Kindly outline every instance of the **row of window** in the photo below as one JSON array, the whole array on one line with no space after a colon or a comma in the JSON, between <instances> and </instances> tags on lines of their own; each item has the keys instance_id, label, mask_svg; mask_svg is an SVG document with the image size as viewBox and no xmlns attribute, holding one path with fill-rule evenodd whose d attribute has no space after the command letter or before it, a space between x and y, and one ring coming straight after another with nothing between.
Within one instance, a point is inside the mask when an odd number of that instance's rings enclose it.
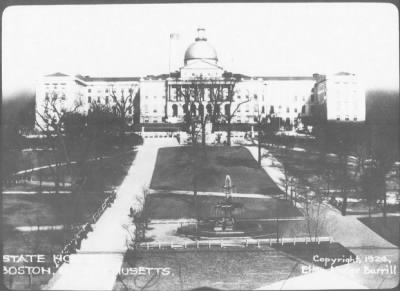
<instances>
[{"instance_id":1,"label":"row of window","mask_svg":"<svg viewBox=\"0 0 400 291\"><path fill-rule=\"evenodd\" d=\"M204 105L200 104L197 108L193 103L190 108L190 110L195 116L198 112L199 115L203 115L205 109L208 114L212 114L213 110L213 106L208 103L204 109ZM171 108L172 108L172 117L176 117L180 114L180 110L178 104L173 104ZM230 115L230 108L229 104L224 105L225 114ZM149 107L146 103L143 107L144 114L149 114ZM164 112L162 107L159 112L157 108L153 108L152 113ZM261 106L261 112L262 114L266 113L265 106ZM275 113L273 104L270 108L270 114ZM186 105L182 105L182 113L186 113ZM298 113L299 110L297 108L293 108L293 113ZM216 108L217 114L219 114L220 110L219 104ZM304 115L305 111L305 106L303 106L301 111ZM254 112L258 113L258 107L254 107ZM288 106L285 113L290 113L290 109ZM246 108L244 112L250 112L249 108ZM279 108L278 112L281 112L281 105ZM236 111L239 113L241 112L240 108Z\"/></svg>"},{"instance_id":2,"label":"row of window","mask_svg":"<svg viewBox=\"0 0 400 291\"><path fill-rule=\"evenodd\" d=\"M153 118L153 123L163 122L161 121L163 120L154 119ZM144 118L144 123L150 123L150 120L146 118L145 120Z\"/></svg>"},{"instance_id":3,"label":"row of window","mask_svg":"<svg viewBox=\"0 0 400 291\"><path fill-rule=\"evenodd\" d=\"M105 93L109 93L109 89L107 87L104 91ZM87 89L88 93L92 93L92 89L90 88ZM97 93L102 93L102 91L103 90L99 89L98 88ZM117 91L113 90L114 93Z\"/></svg>"},{"instance_id":4,"label":"row of window","mask_svg":"<svg viewBox=\"0 0 400 291\"><path fill-rule=\"evenodd\" d=\"M65 90L65 87L63 86L57 87L59 86L53 86L53 90L51 87L47 86L45 87L45 91L60 90Z\"/></svg>"},{"instance_id":5,"label":"row of window","mask_svg":"<svg viewBox=\"0 0 400 291\"><path fill-rule=\"evenodd\" d=\"M129 92L133 92L133 89L131 88L127 89L122 88L118 90L122 93L126 91L124 90L127 90ZM87 92L90 93L91 93L95 91L91 89L93 88L89 88L88 87ZM109 93L110 92L109 88L105 88L104 90L105 93ZM102 93L103 91L102 89L97 89L97 93ZM113 93L116 93L118 89L114 88L112 90Z\"/></svg>"},{"instance_id":6,"label":"row of window","mask_svg":"<svg viewBox=\"0 0 400 291\"><path fill-rule=\"evenodd\" d=\"M90 96L87 97L87 102L90 103L92 103L92 101L97 101L95 102L100 103L102 102L102 98L99 96L95 99L92 100L92 97ZM109 104L109 102L114 98L111 96L104 96L104 102L105 104ZM128 97L128 102L131 103L133 102L131 101L133 101L131 97ZM123 100L122 96L121 98L121 102Z\"/></svg>"},{"instance_id":7,"label":"row of window","mask_svg":"<svg viewBox=\"0 0 400 291\"><path fill-rule=\"evenodd\" d=\"M351 82L344 81L340 82L341 81L336 81L335 84L340 85L354 85L357 83L355 81Z\"/></svg>"},{"instance_id":8,"label":"row of window","mask_svg":"<svg viewBox=\"0 0 400 291\"><path fill-rule=\"evenodd\" d=\"M147 95L146 94L145 99L149 99L149 96ZM156 95L152 97L154 98L152 99L158 99ZM161 99L165 99L165 96L161 96Z\"/></svg>"},{"instance_id":9,"label":"row of window","mask_svg":"<svg viewBox=\"0 0 400 291\"><path fill-rule=\"evenodd\" d=\"M350 119L349 115L347 115L342 119L340 118L342 117L338 116L336 118L337 121L343 120L346 121L350 121ZM353 121L357 121L359 119L356 117L357 116L353 117Z\"/></svg>"},{"instance_id":10,"label":"row of window","mask_svg":"<svg viewBox=\"0 0 400 291\"><path fill-rule=\"evenodd\" d=\"M143 107L144 114L145 113L149 113L149 107L146 103ZM153 108L152 112L154 113L163 112L163 111L162 107L161 109Z\"/></svg>"}]
</instances>

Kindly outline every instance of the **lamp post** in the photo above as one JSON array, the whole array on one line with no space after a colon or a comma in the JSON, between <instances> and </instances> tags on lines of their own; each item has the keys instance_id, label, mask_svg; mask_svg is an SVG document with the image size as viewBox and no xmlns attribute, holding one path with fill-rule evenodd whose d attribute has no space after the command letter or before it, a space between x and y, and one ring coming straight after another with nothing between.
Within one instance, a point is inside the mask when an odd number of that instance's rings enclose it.
<instances>
[{"instance_id":1,"label":"lamp post","mask_svg":"<svg viewBox=\"0 0 400 291\"><path fill-rule=\"evenodd\" d=\"M294 182L293 178L294 177L290 178L289 182L290 190L290 198L292 205L293 203L293 192ZM287 193L286 194L287 196Z\"/></svg>"},{"instance_id":2,"label":"lamp post","mask_svg":"<svg viewBox=\"0 0 400 291\"><path fill-rule=\"evenodd\" d=\"M271 122L271 117L268 115L266 118L266 122L267 136L269 135L271 128L270 129L271 125L272 121Z\"/></svg>"}]
</instances>

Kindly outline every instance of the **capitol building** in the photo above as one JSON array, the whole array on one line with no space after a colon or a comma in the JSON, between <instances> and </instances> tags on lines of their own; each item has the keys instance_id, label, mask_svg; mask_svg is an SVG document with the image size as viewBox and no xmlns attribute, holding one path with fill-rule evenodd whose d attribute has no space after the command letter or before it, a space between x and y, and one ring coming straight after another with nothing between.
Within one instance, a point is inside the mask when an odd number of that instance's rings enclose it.
<instances>
[{"instance_id":1,"label":"capitol building","mask_svg":"<svg viewBox=\"0 0 400 291\"><path fill-rule=\"evenodd\" d=\"M249 76L225 71L219 64L217 51L208 41L204 29L200 28L193 43L189 45L183 57L183 65L175 72L154 76L120 77L95 77L79 75L72 76L62 73L56 73L44 76L38 82L36 90L36 101L37 123L42 124L46 113L51 110L50 106L66 110L76 110L84 114L88 113L94 105L108 106L117 113L120 106L124 105L126 121L130 125L137 123L143 124L154 123L183 123L185 114L189 109L192 115L207 114L217 116L231 116L231 123L254 124L258 118L267 116L278 118L286 125L293 126L300 120L324 120L351 122L365 120L365 90L355 74L342 72L332 75L314 74L310 76Z\"/></svg>"}]
</instances>

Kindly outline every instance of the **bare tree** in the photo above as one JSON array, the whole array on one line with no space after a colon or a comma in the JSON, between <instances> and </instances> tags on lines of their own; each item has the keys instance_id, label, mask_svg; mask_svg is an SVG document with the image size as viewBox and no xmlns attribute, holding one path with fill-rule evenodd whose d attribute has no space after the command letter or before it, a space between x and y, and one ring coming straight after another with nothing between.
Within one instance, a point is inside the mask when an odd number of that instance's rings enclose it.
<instances>
[{"instance_id":1,"label":"bare tree","mask_svg":"<svg viewBox=\"0 0 400 291\"><path fill-rule=\"evenodd\" d=\"M58 193L60 180L60 170L62 166L62 161L65 160L68 166L71 161L65 137L65 120L72 114L78 114L82 106L82 101L79 97L69 104L67 103L65 93L55 91L51 93L47 93L43 102L37 105L36 116L36 126L46 135L46 139L48 143L48 146L54 148L55 154L55 167L54 169L56 193Z\"/></svg>"},{"instance_id":2,"label":"bare tree","mask_svg":"<svg viewBox=\"0 0 400 291\"><path fill-rule=\"evenodd\" d=\"M201 128L202 144L205 145L205 132L206 124L210 121L213 127L212 130L215 131L216 125L226 121L227 125L227 144L231 144L230 135L231 137L231 124L232 120L239 108L244 103L249 102L249 99L238 103L234 100L236 80L234 78L206 79L200 77L195 79L186 81L175 86L176 90L176 100L184 100L184 122L187 130L194 138L196 126ZM221 106L225 106L224 114Z\"/></svg>"},{"instance_id":3,"label":"bare tree","mask_svg":"<svg viewBox=\"0 0 400 291\"><path fill-rule=\"evenodd\" d=\"M231 126L233 118L236 114L241 106L242 105L250 101L250 97L248 95L247 97L244 101L238 102L235 101L234 98L235 93L234 88L235 83L233 83L232 87L229 88L227 97L224 103L225 109L225 113L220 115L227 123L227 145L231 146L231 132L232 126Z\"/></svg>"},{"instance_id":4,"label":"bare tree","mask_svg":"<svg viewBox=\"0 0 400 291\"><path fill-rule=\"evenodd\" d=\"M310 240L315 242L320 234L323 228L325 222L324 217L322 206L326 193L324 187L324 179L321 173L317 178L311 189L304 189L303 194L305 194L305 197L303 205L303 213L305 217L306 226L306 230ZM309 195L312 193L314 195Z\"/></svg>"},{"instance_id":5,"label":"bare tree","mask_svg":"<svg viewBox=\"0 0 400 291\"><path fill-rule=\"evenodd\" d=\"M374 175L373 180L376 185L378 193L380 199L383 203L382 209L384 219L386 218L387 212L387 189L386 185L387 177L393 167L394 163L398 157L398 140L393 141L393 137L386 136L380 132L384 128L378 128L378 125L373 125L371 128L371 157L375 164Z\"/></svg>"},{"instance_id":6,"label":"bare tree","mask_svg":"<svg viewBox=\"0 0 400 291\"><path fill-rule=\"evenodd\" d=\"M261 169L262 153L262 140L264 136L270 136L272 132L273 129L271 125L271 117L261 110L260 105L261 104L258 104L257 109L257 113L255 117L255 119L257 127L257 131L258 151L258 165ZM259 100L259 98L256 99Z\"/></svg>"},{"instance_id":7,"label":"bare tree","mask_svg":"<svg viewBox=\"0 0 400 291\"><path fill-rule=\"evenodd\" d=\"M147 187L143 187L141 195L136 197L136 202L135 200L134 208L135 209L131 208L130 215L132 217L135 229L134 236L134 245L137 246L141 242L146 240L146 229L147 231L149 221L148 210L146 207L146 204L149 191Z\"/></svg>"},{"instance_id":8,"label":"bare tree","mask_svg":"<svg viewBox=\"0 0 400 291\"><path fill-rule=\"evenodd\" d=\"M284 176L283 179L283 183L285 191L285 196L287 200L288 198L289 186L293 185L292 184L293 178L290 177L288 165L286 163L282 163L282 168ZM291 203L293 200L293 190L291 186L290 190L290 194Z\"/></svg>"},{"instance_id":9,"label":"bare tree","mask_svg":"<svg viewBox=\"0 0 400 291\"><path fill-rule=\"evenodd\" d=\"M112 98L112 104L110 104L108 97L104 97L104 102L107 106L109 103L112 109L114 114L118 117L120 125L120 136L123 137L125 133L126 126L133 124L134 103L134 99L139 89L138 85L132 85L127 91L122 88L118 90L113 84L110 89L110 95Z\"/></svg>"}]
</instances>

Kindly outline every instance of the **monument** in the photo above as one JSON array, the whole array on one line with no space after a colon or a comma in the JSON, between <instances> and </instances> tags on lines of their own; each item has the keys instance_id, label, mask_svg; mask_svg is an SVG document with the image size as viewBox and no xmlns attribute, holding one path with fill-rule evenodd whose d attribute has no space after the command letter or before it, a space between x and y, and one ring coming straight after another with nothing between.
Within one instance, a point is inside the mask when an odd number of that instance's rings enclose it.
<instances>
[{"instance_id":1,"label":"monument","mask_svg":"<svg viewBox=\"0 0 400 291\"><path fill-rule=\"evenodd\" d=\"M235 210L240 210L240 215L243 208L243 206L241 203L233 202L232 199L232 192L234 187L231 180L230 176L226 174L225 183L223 187L225 195L225 199L216 205L215 208L216 217L218 217L218 213L222 213L222 217L219 217L215 223L214 230L215 232L221 231L225 232L230 231L234 231L235 227L235 221L234 214Z\"/></svg>"},{"instance_id":2,"label":"monument","mask_svg":"<svg viewBox=\"0 0 400 291\"><path fill-rule=\"evenodd\" d=\"M223 186L225 196L223 200L218 202L215 206L215 217L209 217L198 222L195 227L191 225L182 226L177 230L178 234L189 236L204 237L229 237L242 236L246 234L246 230L241 229L236 220L236 216L243 214L243 204L238 202L234 202L232 198L232 194L234 187L231 179L229 175L226 175L225 182Z\"/></svg>"}]
</instances>

